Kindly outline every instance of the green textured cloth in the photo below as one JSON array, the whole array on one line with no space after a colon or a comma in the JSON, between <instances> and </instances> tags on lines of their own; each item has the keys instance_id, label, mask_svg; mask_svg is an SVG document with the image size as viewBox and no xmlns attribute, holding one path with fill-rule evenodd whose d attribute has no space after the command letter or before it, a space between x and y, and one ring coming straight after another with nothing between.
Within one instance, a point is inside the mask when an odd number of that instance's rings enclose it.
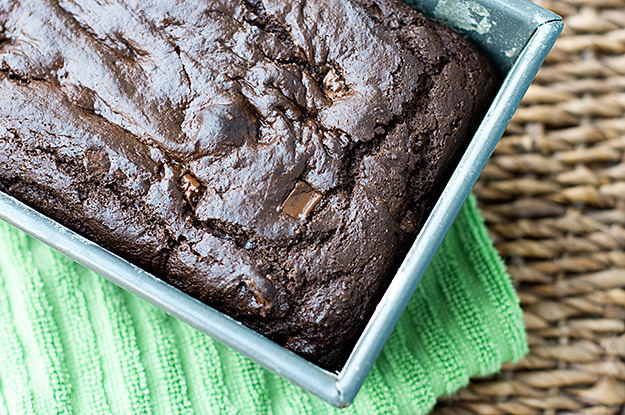
<instances>
[{"instance_id":1,"label":"green textured cloth","mask_svg":"<svg viewBox=\"0 0 625 415\"><path fill-rule=\"evenodd\" d=\"M422 414L431 409L438 396L451 393L468 383L470 376L496 372L504 361L520 359L526 352L526 340L518 300L503 265L490 240L472 196L465 205L352 406L344 410L337 410L190 327L108 282L62 255L4 223L0 223L0 414L44 414L65 413L88 414L177 413L220 414Z\"/></svg>"}]
</instances>

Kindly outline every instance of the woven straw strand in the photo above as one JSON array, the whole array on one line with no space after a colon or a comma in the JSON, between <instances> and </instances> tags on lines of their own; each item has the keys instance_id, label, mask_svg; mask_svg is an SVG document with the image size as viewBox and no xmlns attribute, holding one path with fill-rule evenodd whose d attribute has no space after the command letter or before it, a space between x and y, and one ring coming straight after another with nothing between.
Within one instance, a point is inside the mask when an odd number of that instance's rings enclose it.
<instances>
[{"instance_id":1,"label":"woven straw strand","mask_svg":"<svg viewBox=\"0 0 625 415\"><path fill-rule=\"evenodd\" d=\"M625 414L625 0L536 0L538 4L563 16L566 28L528 92L475 188L491 234L507 263L522 303L530 348L530 355L515 365L507 365L498 376L474 379L471 385L453 396L440 399L434 414L544 414L548 415L581 414L596 415Z\"/></svg>"}]
</instances>

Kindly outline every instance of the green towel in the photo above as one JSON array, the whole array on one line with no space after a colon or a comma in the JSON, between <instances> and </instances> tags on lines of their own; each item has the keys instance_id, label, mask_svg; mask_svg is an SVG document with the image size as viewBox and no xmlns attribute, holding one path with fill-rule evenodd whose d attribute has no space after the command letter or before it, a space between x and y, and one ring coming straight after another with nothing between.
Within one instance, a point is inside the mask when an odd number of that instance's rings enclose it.
<instances>
[{"instance_id":1,"label":"green towel","mask_svg":"<svg viewBox=\"0 0 625 415\"><path fill-rule=\"evenodd\" d=\"M473 197L464 206L352 406L343 410L338 410L109 282L7 224L0 222L0 414L48 414L65 413L88 414L173 414L186 413L209 414L421 414L431 410L438 396L451 393L466 384L472 375L485 375L498 371L504 361L519 360L527 350L521 312L516 295L503 264L492 245Z\"/></svg>"}]
</instances>

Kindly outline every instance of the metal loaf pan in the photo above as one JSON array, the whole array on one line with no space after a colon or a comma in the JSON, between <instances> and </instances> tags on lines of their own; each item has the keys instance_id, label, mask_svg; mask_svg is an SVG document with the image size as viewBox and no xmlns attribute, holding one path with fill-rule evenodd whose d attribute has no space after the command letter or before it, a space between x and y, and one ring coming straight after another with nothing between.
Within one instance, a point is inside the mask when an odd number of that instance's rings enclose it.
<instances>
[{"instance_id":1,"label":"metal loaf pan","mask_svg":"<svg viewBox=\"0 0 625 415\"><path fill-rule=\"evenodd\" d=\"M84 265L111 281L157 306L337 407L344 407L352 402L435 253L536 73L563 27L560 17L525 0L406 0L413 6L432 19L456 29L476 43L491 57L505 77L499 92L425 224L358 341L343 369L338 374L328 372L276 344L223 314L181 292L135 266L14 199L0 192L0 218L23 230Z\"/></svg>"}]
</instances>

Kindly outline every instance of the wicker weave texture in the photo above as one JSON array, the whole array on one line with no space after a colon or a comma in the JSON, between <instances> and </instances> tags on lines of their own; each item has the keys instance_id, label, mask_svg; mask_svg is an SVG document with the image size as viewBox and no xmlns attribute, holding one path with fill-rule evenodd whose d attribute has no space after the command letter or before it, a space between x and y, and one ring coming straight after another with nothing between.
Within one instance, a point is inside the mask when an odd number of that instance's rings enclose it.
<instances>
[{"instance_id":1,"label":"wicker weave texture","mask_svg":"<svg viewBox=\"0 0 625 415\"><path fill-rule=\"evenodd\" d=\"M471 385L454 396L441 399L434 414L625 414L625 0L542 0L537 3L563 16L566 28L530 89L475 188L496 246L505 258L522 302L531 352L525 359L494 377L474 380Z\"/></svg>"}]
</instances>

